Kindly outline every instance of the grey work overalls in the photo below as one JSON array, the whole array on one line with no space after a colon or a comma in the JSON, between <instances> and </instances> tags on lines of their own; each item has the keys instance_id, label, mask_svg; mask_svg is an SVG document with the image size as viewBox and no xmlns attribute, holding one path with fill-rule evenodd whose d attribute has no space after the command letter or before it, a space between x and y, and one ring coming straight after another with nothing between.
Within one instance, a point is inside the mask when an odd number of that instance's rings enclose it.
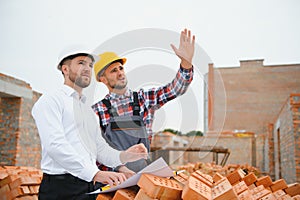
<instances>
[{"instance_id":1,"label":"grey work overalls","mask_svg":"<svg viewBox=\"0 0 300 200\"><path fill-rule=\"evenodd\" d=\"M110 121L107 127L101 127L106 131L102 131L102 135L109 145L114 148L118 150L125 150L132 146L136 144L143 143L149 152L150 148L150 143L142 117L140 115L140 109L137 92L133 92L134 102L129 104L131 105L133 110L133 116L119 116L115 108L111 106L110 100L104 99L102 101L107 108L110 115ZM144 159L141 159L134 162L130 162L126 163L126 166L133 171L138 172L146 166L148 161Z\"/></svg>"}]
</instances>

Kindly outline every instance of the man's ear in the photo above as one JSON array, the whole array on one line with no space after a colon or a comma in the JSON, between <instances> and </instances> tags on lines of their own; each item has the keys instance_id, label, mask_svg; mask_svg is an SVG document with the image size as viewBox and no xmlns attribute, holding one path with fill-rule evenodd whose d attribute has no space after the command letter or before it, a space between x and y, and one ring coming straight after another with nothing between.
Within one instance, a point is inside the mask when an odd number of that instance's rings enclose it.
<instances>
[{"instance_id":1,"label":"man's ear","mask_svg":"<svg viewBox=\"0 0 300 200\"><path fill-rule=\"evenodd\" d=\"M65 75L69 73L69 69L68 65L64 65L66 64L62 65L61 69L63 73L64 75L65 73Z\"/></svg>"},{"instance_id":2,"label":"man's ear","mask_svg":"<svg viewBox=\"0 0 300 200\"><path fill-rule=\"evenodd\" d=\"M107 83L107 81L106 77L102 75L102 76L99 77L99 81L105 84Z\"/></svg>"}]
</instances>

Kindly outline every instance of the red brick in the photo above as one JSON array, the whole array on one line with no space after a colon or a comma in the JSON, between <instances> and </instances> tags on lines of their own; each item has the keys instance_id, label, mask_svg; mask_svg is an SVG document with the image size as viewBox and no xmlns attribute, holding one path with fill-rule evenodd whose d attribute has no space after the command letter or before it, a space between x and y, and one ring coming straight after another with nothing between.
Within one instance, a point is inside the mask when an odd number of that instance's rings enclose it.
<instances>
[{"instance_id":1,"label":"red brick","mask_svg":"<svg viewBox=\"0 0 300 200\"><path fill-rule=\"evenodd\" d=\"M278 190L286 189L288 187L284 179L281 179L277 180L274 182L273 183L270 187L271 187L272 192L276 192Z\"/></svg>"},{"instance_id":2,"label":"red brick","mask_svg":"<svg viewBox=\"0 0 300 200\"><path fill-rule=\"evenodd\" d=\"M271 193L259 199L262 200L276 200L277 198L272 194L274 193Z\"/></svg>"},{"instance_id":3,"label":"red brick","mask_svg":"<svg viewBox=\"0 0 300 200\"><path fill-rule=\"evenodd\" d=\"M174 180L166 178L154 176L149 174L142 174L138 182L138 186L139 186L145 191L147 195L153 198L168 199L173 199L175 200L180 199L181 194L182 190L182 186Z\"/></svg>"},{"instance_id":4,"label":"red brick","mask_svg":"<svg viewBox=\"0 0 300 200\"><path fill-rule=\"evenodd\" d=\"M250 191L248 190L245 191L238 195L239 200L255 200Z\"/></svg>"},{"instance_id":5,"label":"red brick","mask_svg":"<svg viewBox=\"0 0 300 200\"><path fill-rule=\"evenodd\" d=\"M256 188L255 184L250 184L252 185L248 185L249 190L251 190Z\"/></svg>"},{"instance_id":6,"label":"red brick","mask_svg":"<svg viewBox=\"0 0 300 200\"><path fill-rule=\"evenodd\" d=\"M240 168L237 169L228 175L226 177L231 184L232 185L233 185L243 179L241 178L244 178L244 174Z\"/></svg>"},{"instance_id":7,"label":"red brick","mask_svg":"<svg viewBox=\"0 0 300 200\"><path fill-rule=\"evenodd\" d=\"M37 195L25 195L27 196L23 196L15 198L14 200L38 200L38 199Z\"/></svg>"},{"instance_id":8,"label":"red brick","mask_svg":"<svg viewBox=\"0 0 300 200\"><path fill-rule=\"evenodd\" d=\"M11 190L9 191L11 192L9 192L12 198L14 198L25 195L26 194L30 194L29 190L28 189L28 188L24 190L24 188L18 187L19 188L15 188Z\"/></svg>"},{"instance_id":9,"label":"red brick","mask_svg":"<svg viewBox=\"0 0 300 200\"><path fill-rule=\"evenodd\" d=\"M289 195L287 194L282 196L278 199L281 200L292 200L293 198Z\"/></svg>"},{"instance_id":10,"label":"red brick","mask_svg":"<svg viewBox=\"0 0 300 200\"><path fill-rule=\"evenodd\" d=\"M293 197L293 196L300 195L300 184L298 183L291 183L293 184L288 184L288 187L285 189L284 190L286 193Z\"/></svg>"},{"instance_id":11,"label":"red brick","mask_svg":"<svg viewBox=\"0 0 300 200\"><path fill-rule=\"evenodd\" d=\"M266 187L270 187L273 183L270 177L271 176L264 176L259 178L258 178L256 182L255 183L256 187L257 186L263 185L266 189Z\"/></svg>"},{"instance_id":12,"label":"red brick","mask_svg":"<svg viewBox=\"0 0 300 200\"><path fill-rule=\"evenodd\" d=\"M261 185L252 189L250 189L250 191L252 195L261 191L265 189L263 185Z\"/></svg>"},{"instance_id":13,"label":"red brick","mask_svg":"<svg viewBox=\"0 0 300 200\"><path fill-rule=\"evenodd\" d=\"M267 187L264 189L266 189L272 192L272 191L271 187Z\"/></svg>"},{"instance_id":14,"label":"red brick","mask_svg":"<svg viewBox=\"0 0 300 200\"><path fill-rule=\"evenodd\" d=\"M206 185L194 177L192 176L190 176L188 180L188 184L185 185L183 189L181 198L184 200L210 200L211 198L211 188Z\"/></svg>"},{"instance_id":15,"label":"red brick","mask_svg":"<svg viewBox=\"0 0 300 200\"><path fill-rule=\"evenodd\" d=\"M233 188L237 195L238 194L239 195L241 193L247 190L248 190L248 188L244 181L240 181L242 182L236 184L236 185L233 186Z\"/></svg>"},{"instance_id":16,"label":"red brick","mask_svg":"<svg viewBox=\"0 0 300 200\"><path fill-rule=\"evenodd\" d=\"M11 189L15 188L22 185L39 185L40 183L40 179L35 177L21 177L19 178L18 178L11 183L9 185Z\"/></svg>"},{"instance_id":17,"label":"red brick","mask_svg":"<svg viewBox=\"0 0 300 200\"><path fill-rule=\"evenodd\" d=\"M292 197L293 199L294 200L300 200L300 195L297 195Z\"/></svg>"},{"instance_id":18,"label":"red brick","mask_svg":"<svg viewBox=\"0 0 300 200\"><path fill-rule=\"evenodd\" d=\"M117 190L113 198L113 200L134 200L135 197L137 193L137 191L132 189L126 188L122 189Z\"/></svg>"},{"instance_id":19,"label":"red brick","mask_svg":"<svg viewBox=\"0 0 300 200\"><path fill-rule=\"evenodd\" d=\"M213 181L214 183L217 182L223 178L225 177L220 174L221 173L216 172L213 177Z\"/></svg>"},{"instance_id":20,"label":"red brick","mask_svg":"<svg viewBox=\"0 0 300 200\"><path fill-rule=\"evenodd\" d=\"M187 184L187 179L182 178L181 176L177 175L178 176L174 176L173 179L174 179L178 182L183 186L183 185Z\"/></svg>"},{"instance_id":21,"label":"red brick","mask_svg":"<svg viewBox=\"0 0 300 200\"><path fill-rule=\"evenodd\" d=\"M115 192L108 192L110 193L106 193L98 194L98 195L96 199L97 200L112 200L115 194Z\"/></svg>"},{"instance_id":22,"label":"red brick","mask_svg":"<svg viewBox=\"0 0 300 200\"><path fill-rule=\"evenodd\" d=\"M210 182L198 173L196 172L192 173L191 176L195 177L197 179L208 186L209 187L211 188L213 185L213 184L214 183Z\"/></svg>"},{"instance_id":23,"label":"red brick","mask_svg":"<svg viewBox=\"0 0 300 200\"><path fill-rule=\"evenodd\" d=\"M135 198L135 200L160 200L158 199L154 198L156 199L150 197L150 196L147 195L143 189L140 189L137 194Z\"/></svg>"},{"instance_id":24,"label":"red brick","mask_svg":"<svg viewBox=\"0 0 300 200\"><path fill-rule=\"evenodd\" d=\"M256 199L260 199L266 196L267 195L271 194L271 191L267 190L268 189L264 189L258 192L253 194L253 197Z\"/></svg>"},{"instance_id":25,"label":"red brick","mask_svg":"<svg viewBox=\"0 0 300 200\"><path fill-rule=\"evenodd\" d=\"M237 195L233 189L232 185L230 183L226 178L225 180L220 182L219 184L215 185L212 189L212 198L215 200L220 200L233 199L237 198Z\"/></svg>"},{"instance_id":26,"label":"red brick","mask_svg":"<svg viewBox=\"0 0 300 200\"><path fill-rule=\"evenodd\" d=\"M246 184L248 186L256 182L257 180L257 178L253 172L250 173L243 178L243 180Z\"/></svg>"},{"instance_id":27,"label":"red brick","mask_svg":"<svg viewBox=\"0 0 300 200\"><path fill-rule=\"evenodd\" d=\"M277 191L273 193L276 199L277 198L278 198L285 195L286 193L282 190L277 190Z\"/></svg>"},{"instance_id":28,"label":"red brick","mask_svg":"<svg viewBox=\"0 0 300 200\"><path fill-rule=\"evenodd\" d=\"M0 181L0 187L4 186L4 185L12 183L12 182L18 178L18 176L16 175L10 175L6 177Z\"/></svg>"},{"instance_id":29,"label":"red brick","mask_svg":"<svg viewBox=\"0 0 300 200\"><path fill-rule=\"evenodd\" d=\"M211 176L207 174L202 173L200 170L197 170L196 173L203 177L205 179L210 183L213 184L213 180Z\"/></svg>"},{"instance_id":30,"label":"red brick","mask_svg":"<svg viewBox=\"0 0 300 200\"><path fill-rule=\"evenodd\" d=\"M31 194L38 194L39 190L40 185L39 187L39 185L36 185L32 186L28 186Z\"/></svg>"},{"instance_id":31,"label":"red brick","mask_svg":"<svg viewBox=\"0 0 300 200\"><path fill-rule=\"evenodd\" d=\"M8 184L4 185L4 186L0 188L0 197L4 195L8 192L10 191L9 185Z\"/></svg>"},{"instance_id":32,"label":"red brick","mask_svg":"<svg viewBox=\"0 0 300 200\"><path fill-rule=\"evenodd\" d=\"M188 180L189 176L184 173L179 173L178 176L179 176L187 180Z\"/></svg>"},{"instance_id":33,"label":"red brick","mask_svg":"<svg viewBox=\"0 0 300 200\"><path fill-rule=\"evenodd\" d=\"M0 180L1 180L7 177L8 175L7 171L5 169L1 169L0 172Z\"/></svg>"},{"instance_id":34,"label":"red brick","mask_svg":"<svg viewBox=\"0 0 300 200\"><path fill-rule=\"evenodd\" d=\"M29 190L28 186L20 186L20 188L23 192L25 194L31 194L30 190Z\"/></svg>"},{"instance_id":35,"label":"red brick","mask_svg":"<svg viewBox=\"0 0 300 200\"><path fill-rule=\"evenodd\" d=\"M19 167L21 166L13 166L8 165L4 166L5 169L15 171L21 168Z\"/></svg>"}]
</instances>

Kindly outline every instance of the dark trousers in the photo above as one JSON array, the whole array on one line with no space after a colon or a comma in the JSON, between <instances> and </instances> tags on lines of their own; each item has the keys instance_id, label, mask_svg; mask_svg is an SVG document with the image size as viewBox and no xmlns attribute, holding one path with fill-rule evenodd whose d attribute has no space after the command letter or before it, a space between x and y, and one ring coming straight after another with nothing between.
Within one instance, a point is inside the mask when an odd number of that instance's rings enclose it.
<instances>
[{"instance_id":1,"label":"dark trousers","mask_svg":"<svg viewBox=\"0 0 300 200\"><path fill-rule=\"evenodd\" d=\"M97 195L91 195L85 194L96 190L96 186L91 182L87 182L83 180L73 176L71 174L57 175L52 175L44 174L43 177L39 190L38 200L95 200Z\"/></svg>"}]
</instances>

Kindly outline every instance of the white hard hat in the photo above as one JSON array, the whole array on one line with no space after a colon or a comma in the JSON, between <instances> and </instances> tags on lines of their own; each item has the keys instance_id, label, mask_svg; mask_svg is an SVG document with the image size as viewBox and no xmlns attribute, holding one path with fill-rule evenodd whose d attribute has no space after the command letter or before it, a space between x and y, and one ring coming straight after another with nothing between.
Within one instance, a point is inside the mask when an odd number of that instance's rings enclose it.
<instances>
[{"instance_id":1,"label":"white hard hat","mask_svg":"<svg viewBox=\"0 0 300 200\"><path fill-rule=\"evenodd\" d=\"M61 69L60 63L64 60L63 59L69 56L79 54L86 54L91 56L94 60L94 62L97 62L99 60L99 56L96 56L98 55L91 53L93 52L86 47L87 46L81 45L70 45L63 49L60 54L57 61L57 67L60 71Z\"/></svg>"}]
</instances>

